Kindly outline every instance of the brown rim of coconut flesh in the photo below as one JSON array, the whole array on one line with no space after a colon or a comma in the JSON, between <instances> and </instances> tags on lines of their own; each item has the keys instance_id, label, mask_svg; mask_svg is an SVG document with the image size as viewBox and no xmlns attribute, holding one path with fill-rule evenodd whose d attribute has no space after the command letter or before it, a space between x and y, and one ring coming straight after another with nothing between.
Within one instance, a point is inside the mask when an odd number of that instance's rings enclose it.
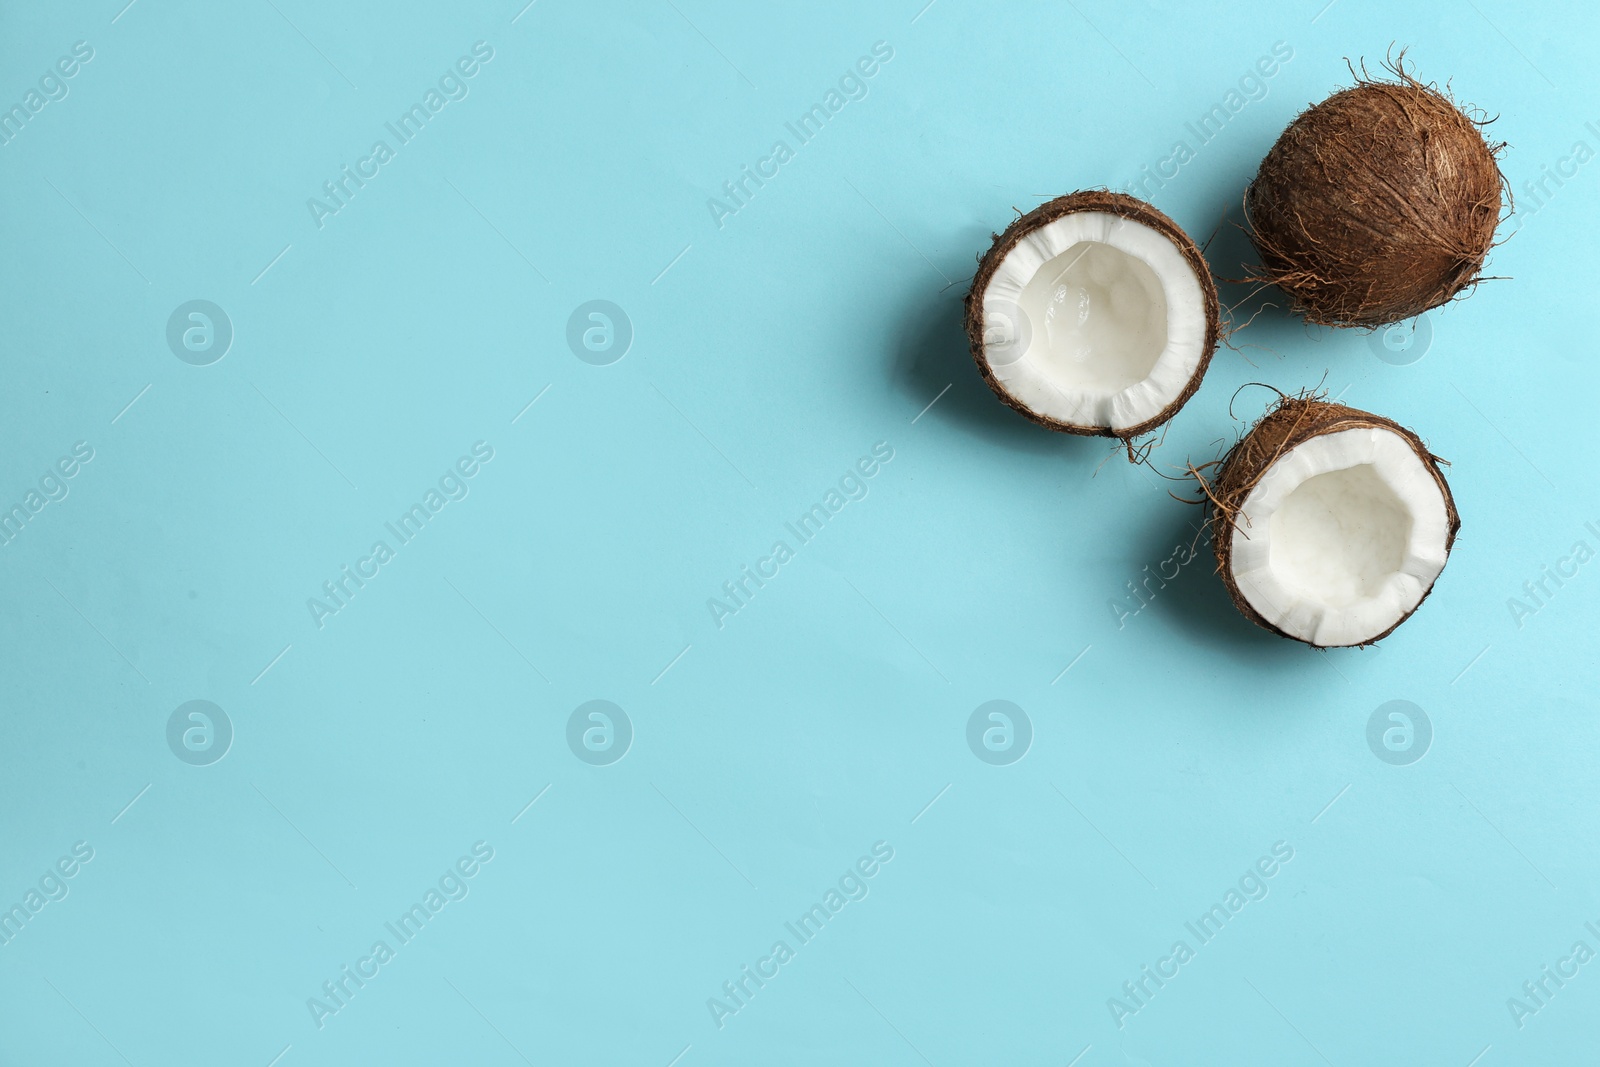
<instances>
[{"instance_id":1,"label":"brown rim of coconut flesh","mask_svg":"<svg viewBox=\"0 0 1600 1067\"><path fill-rule=\"evenodd\" d=\"M1118 438L1126 442L1167 422L1197 390L1220 338L1220 314L1214 279L1198 247L1170 217L1136 197L1104 190L1085 190L1054 199L1017 218L984 253L965 302L965 326L974 359L985 381L1003 402L1038 424L1060 432Z\"/></svg>"},{"instance_id":2,"label":"brown rim of coconut flesh","mask_svg":"<svg viewBox=\"0 0 1600 1067\"><path fill-rule=\"evenodd\" d=\"M1461 523L1441 463L1415 433L1386 418L1304 394L1284 397L1216 464L1216 474L1209 481L1193 468L1210 503L1217 567L1233 603L1245 617L1274 633L1318 647L1364 646L1385 637L1414 613L1430 593L1447 560Z\"/></svg>"}]
</instances>

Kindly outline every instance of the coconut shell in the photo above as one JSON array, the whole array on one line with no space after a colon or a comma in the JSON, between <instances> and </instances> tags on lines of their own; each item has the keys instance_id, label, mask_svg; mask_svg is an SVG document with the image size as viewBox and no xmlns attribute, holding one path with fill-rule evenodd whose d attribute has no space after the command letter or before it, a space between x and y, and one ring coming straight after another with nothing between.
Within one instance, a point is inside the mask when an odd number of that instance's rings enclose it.
<instances>
[{"instance_id":1,"label":"coconut shell","mask_svg":"<svg viewBox=\"0 0 1600 1067\"><path fill-rule=\"evenodd\" d=\"M1220 311L1214 279L1198 246L1171 218L1148 203L1126 194L1090 189L1058 197L1017 218L1003 233L993 235L991 247L980 257L979 267L965 300L965 326L971 352L984 381L1001 400L1028 419L1055 431L1080 435L1114 437L1126 441L1157 428L1172 418L1200 386L1220 337ZM1193 270L1202 290L1208 327L1200 361L1183 391L1155 416L1127 429L1077 425L1036 413L1011 396L994 374L985 355L983 300L990 283L1003 260L1020 241L1035 230L1069 214L1088 211L1109 213L1140 223L1168 238Z\"/></svg>"},{"instance_id":2,"label":"coconut shell","mask_svg":"<svg viewBox=\"0 0 1600 1067\"><path fill-rule=\"evenodd\" d=\"M1231 563L1235 518L1250 492L1280 457L1315 437L1348 429L1383 428L1401 437L1431 473L1443 497L1447 520L1446 561L1460 526L1459 515L1440 465L1445 462L1431 453L1417 434L1390 419L1307 395L1283 397L1224 457L1206 488L1214 530L1213 543L1218 569L1232 602L1244 616L1265 629L1292 640L1301 640L1273 625L1247 602L1237 585ZM1413 608L1366 644L1382 639L1413 614L1432 591L1432 585Z\"/></svg>"},{"instance_id":3,"label":"coconut shell","mask_svg":"<svg viewBox=\"0 0 1600 1067\"><path fill-rule=\"evenodd\" d=\"M1388 68L1394 80L1357 79L1357 84L1300 113L1273 145L1244 197L1253 242L1261 259L1258 280L1278 285L1308 321L1325 326L1377 327L1405 320L1450 301L1479 280L1510 190L1496 162L1505 145L1485 140L1482 125L1434 86L1422 84L1405 71L1403 56Z\"/></svg>"}]
</instances>

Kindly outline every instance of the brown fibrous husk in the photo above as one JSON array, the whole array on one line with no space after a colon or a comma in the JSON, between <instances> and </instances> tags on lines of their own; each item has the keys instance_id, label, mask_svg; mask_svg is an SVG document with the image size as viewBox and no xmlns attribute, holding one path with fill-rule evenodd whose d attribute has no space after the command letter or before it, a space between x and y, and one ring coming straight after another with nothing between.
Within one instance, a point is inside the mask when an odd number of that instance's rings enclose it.
<instances>
[{"instance_id":1,"label":"brown fibrous husk","mask_svg":"<svg viewBox=\"0 0 1600 1067\"><path fill-rule=\"evenodd\" d=\"M993 235L991 247L979 257L979 267L965 300L965 327L971 351L982 378L1002 401L1035 423L1063 433L1118 438L1126 443L1168 422L1199 387L1221 335L1220 312L1215 282L1199 247L1169 216L1137 197L1107 190L1094 189L1078 191L1049 201L1019 217L1002 233ZM983 297L996 271L1009 252L1031 232L1064 216L1083 211L1107 212L1143 224L1167 237L1181 253L1201 284L1207 321L1207 332L1201 359L1184 390L1152 418L1125 429L1072 424L1034 412L1009 394L994 374L986 359L984 342ZM1129 459L1139 458L1135 449L1129 444Z\"/></svg>"},{"instance_id":2,"label":"brown fibrous husk","mask_svg":"<svg viewBox=\"0 0 1600 1067\"><path fill-rule=\"evenodd\" d=\"M1339 327L1378 327L1408 319L1450 301L1479 282L1503 210L1510 211L1510 189L1497 163L1505 143L1487 141L1482 130L1492 120L1459 107L1444 89L1417 80L1405 67L1404 52L1385 66L1390 78L1371 79L1363 67L1354 85L1303 111L1275 142L1245 194L1245 211L1261 261L1257 280L1279 286L1309 323Z\"/></svg>"},{"instance_id":3,"label":"brown fibrous husk","mask_svg":"<svg viewBox=\"0 0 1600 1067\"><path fill-rule=\"evenodd\" d=\"M1446 560L1461 524L1450 489L1440 467L1449 463L1434 455L1416 433L1385 417L1334 403L1312 392L1295 395L1283 395L1259 422L1213 465L1216 472L1208 478L1199 468L1190 468L1208 502L1218 571L1234 605L1247 619L1280 636L1300 641L1273 625L1248 603L1238 588L1231 564L1232 546L1243 501L1278 460L1297 447L1318 436L1349 429L1368 428L1388 430L1401 437L1431 473L1443 497L1447 517ZM1415 612L1415 606L1388 629L1368 640L1369 644L1385 637ZM1431 585L1417 607L1431 594Z\"/></svg>"}]
</instances>

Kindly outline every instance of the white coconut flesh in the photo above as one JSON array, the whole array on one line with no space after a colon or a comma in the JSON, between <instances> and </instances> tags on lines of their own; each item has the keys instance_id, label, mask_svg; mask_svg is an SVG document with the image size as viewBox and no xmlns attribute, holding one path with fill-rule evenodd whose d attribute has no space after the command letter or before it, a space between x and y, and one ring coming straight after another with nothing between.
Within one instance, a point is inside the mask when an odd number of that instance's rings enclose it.
<instances>
[{"instance_id":1,"label":"white coconut flesh","mask_svg":"<svg viewBox=\"0 0 1600 1067\"><path fill-rule=\"evenodd\" d=\"M1243 598L1273 626L1288 635L1323 647L1361 644L1383 634L1417 607L1444 566L1450 537L1445 497L1430 470L1401 436L1384 428L1355 428L1313 437L1279 457L1245 498L1232 526L1231 563L1235 584Z\"/></svg>"},{"instance_id":2,"label":"white coconut flesh","mask_svg":"<svg viewBox=\"0 0 1600 1067\"><path fill-rule=\"evenodd\" d=\"M993 374L1009 395L1035 413L1077 426L1125 430L1156 417L1182 394L1205 355L1208 326L1203 288L1188 260L1167 236L1141 223L1108 212L1086 211L1068 214L1032 231L1006 254L984 294L984 354Z\"/></svg>"}]
</instances>

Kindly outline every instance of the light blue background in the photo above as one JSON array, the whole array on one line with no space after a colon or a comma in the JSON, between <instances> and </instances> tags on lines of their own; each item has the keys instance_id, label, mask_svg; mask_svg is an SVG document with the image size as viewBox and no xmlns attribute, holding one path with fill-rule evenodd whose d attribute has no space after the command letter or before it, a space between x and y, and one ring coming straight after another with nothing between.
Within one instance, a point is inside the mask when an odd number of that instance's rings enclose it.
<instances>
[{"instance_id":1,"label":"light blue background","mask_svg":"<svg viewBox=\"0 0 1600 1067\"><path fill-rule=\"evenodd\" d=\"M302 0L97 0L0 11L0 101L9 106L80 39L95 56L0 154L3 346L0 500L8 507L80 439L96 455L0 554L4 743L0 764L0 904L10 906L77 840L95 856L0 952L0 1061L9 1064L1083 1064L1570 1064L1597 1047L1600 963L1590 963L1519 1029L1505 1003L1597 924L1595 637L1600 564L1590 564L1520 626L1506 603L1596 525L1592 262L1600 165L1579 168L1491 259L1498 281L1431 317L1432 347L1408 366L1380 361L1364 335L1307 330L1274 306L1236 336L1153 455L1154 471L1024 422L988 394L966 356L958 304L989 234L1051 194L1136 181L1278 41L1294 56L1154 198L1235 278L1249 249L1231 227L1245 182L1289 118L1348 79L1343 61L1409 43L1418 71L1493 113L1518 193L1595 134L1597 12L1587 4L1293 4L868 2L784 6L681 0L317 4ZM1200 521L1156 474L1216 456L1270 397L1250 381L1329 392L1412 425L1448 460L1463 534L1430 602L1378 650L1314 653L1243 623L1202 556L1120 629L1110 604ZM470 487L320 630L305 605L478 440L495 450ZM428 127L319 230L305 204L480 39L495 55ZM305 1004L480 839L495 858L321 1030ZM895 858L722 1029L706 1005L879 840ZM1295 858L1122 1029L1106 1005L1279 840ZM723 628L705 606L880 440L895 458ZM880 40L893 60L720 229L706 206ZM197 297L226 308L236 336L220 363L191 367L166 347L168 314ZM225 708L237 734L221 762L190 767L166 747L167 716L194 698ZM591 298L623 306L636 334L620 363L592 367L567 348L567 316ZM566 746L567 716L595 697L624 707L636 734L620 762L592 767ZM967 749L967 716L988 699L1016 701L1034 725L1025 758L993 767ZM1423 707L1435 734L1421 761L1393 767L1367 747L1368 716L1394 698Z\"/></svg>"}]
</instances>

